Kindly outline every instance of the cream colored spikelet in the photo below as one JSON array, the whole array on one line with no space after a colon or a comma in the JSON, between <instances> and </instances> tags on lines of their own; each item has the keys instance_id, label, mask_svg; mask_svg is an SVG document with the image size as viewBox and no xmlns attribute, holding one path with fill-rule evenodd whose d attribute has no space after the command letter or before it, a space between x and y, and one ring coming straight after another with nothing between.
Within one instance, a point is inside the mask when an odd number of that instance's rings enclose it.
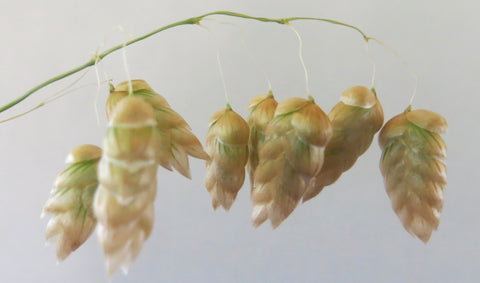
<instances>
[{"instance_id":1,"label":"cream colored spikelet","mask_svg":"<svg viewBox=\"0 0 480 283\"><path fill-rule=\"evenodd\" d=\"M443 205L443 197L447 182L446 175L446 146L440 135L447 131L447 122L441 115L427 110L408 110L404 113L396 116L386 123L379 136L379 144L383 151L380 164L380 168L383 175L387 193L390 198L394 210L407 231L427 243L431 236L432 232L438 228Z\"/></svg>"},{"instance_id":2,"label":"cream colored spikelet","mask_svg":"<svg viewBox=\"0 0 480 283\"><path fill-rule=\"evenodd\" d=\"M247 165L251 186L251 190L253 190L254 178L254 173L259 161L259 149L265 140L265 133L268 123L274 118L275 110L278 104L274 98L272 93L265 95L258 95L251 100L248 106L248 110L250 110L250 114L248 118L248 124L250 128L249 143L249 157Z\"/></svg>"},{"instance_id":3,"label":"cream colored spikelet","mask_svg":"<svg viewBox=\"0 0 480 283\"><path fill-rule=\"evenodd\" d=\"M62 171L57 177L50 197L47 201L43 209L43 213L49 213L53 214L47 225L46 232L46 237L47 241L55 240L56 244L57 258L61 262L86 241L93 231L97 222L92 207L93 197L98 185L97 172L97 166L103 151L98 147L93 145L86 144L75 147L70 153L67 158L67 168Z\"/></svg>"},{"instance_id":4,"label":"cream colored spikelet","mask_svg":"<svg viewBox=\"0 0 480 283\"><path fill-rule=\"evenodd\" d=\"M153 108L141 98L129 96L122 99L116 106L111 114L109 127L103 141L104 151L99 164L98 175L100 184L94 198L94 211L99 223L98 237L104 251L108 273L112 275L120 266L126 272L139 253L143 244L149 236L152 230L154 213L153 204L155 198L157 185L156 178L157 169L156 156L157 149L156 134L158 130Z\"/></svg>"},{"instance_id":5,"label":"cream colored spikelet","mask_svg":"<svg viewBox=\"0 0 480 283\"><path fill-rule=\"evenodd\" d=\"M212 158L206 162L207 168L205 182L207 190L210 194L214 210L221 205L225 210L229 210L244 182L245 176L245 168L248 158L248 150L249 128L247 122L239 115L230 108L217 111L210 119L209 128L207 136L206 145L207 152Z\"/></svg>"},{"instance_id":6,"label":"cream colored spikelet","mask_svg":"<svg viewBox=\"0 0 480 283\"><path fill-rule=\"evenodd\" d=\"M369 148L375 134L379 131L383 124L384 119L383 110L374 92L366 87L362 86L356 86L346 90L341 96L341 100L330 112L328 116L332 123L333 129L333 136L325 150L325 159L322 169L318 175L313 179L303 197L304 202L314 197L320 193L324 187L332 184L337 181L341 174L351 168L359 157Z\"/></svg>"},{"instance_id":7,"label":"cream colored spikelet","mask_svg":"<svg viewBox=\"0 0 480 283\"><path fill-rule=\"evenodd\" d=\"M203 149L202 145L192 132L190 127L184 119L176 112L169 105L165 98L158 94L143 80L132 80L133 96L140 97L150 104L153 108L158 129L156 134L157 146L157 162L166 169L172 170L172 167L187 178L191 177L188 157L189 155L197 158L206 160L210 158ZM108 98L106 107L107 117L111 117L116 104L128 95L128 81L125 81L113 88Z\"/></svg>"},{"instance_id":8,"label":"cream colored spikelet","mask_svg":"<svg viewBox=\"0 0 480 283\"><path fill-rule=\"evenodd\" d=\"M300 98L290 98L278 104L274 117L267 126L265 142L261 145L259 155L259 162L254 175L254 186L251 196L253 202L252 221L254 226L258 226L269 218L274 228L289 216L298 204L304 193L308 184L314 176L316 176L322 167L324 158L324 150L332 135L332 127L328 117L314 101Z\"/></svg>"}]
</instances>

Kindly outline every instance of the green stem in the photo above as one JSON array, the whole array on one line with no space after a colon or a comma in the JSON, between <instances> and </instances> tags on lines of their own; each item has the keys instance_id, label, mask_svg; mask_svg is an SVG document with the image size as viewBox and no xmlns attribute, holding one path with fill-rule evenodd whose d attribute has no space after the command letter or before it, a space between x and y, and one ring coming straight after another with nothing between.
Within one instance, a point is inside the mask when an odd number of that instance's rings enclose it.
<instances>
[{"instance_id":1,"label":"green stem","mask_svg":"<svg viewBox=\"0 0 480 283\"><path fill-rule=\"evenodd\" d=\"M1 113L19 103L40 89L53 83L76 73L91 66L108 55L120 49L145 39L162 31L175 27L185 25L197 24L206 17L216 15L221 15L234 17L254 20L264 22L269 22L281 24L287 24L292 21L303 20L321 21L343 26L353 29L360 33L366 42L373 38L367 36L362 30L352 25L329 19L309 17L298 17L282 18L274 19L276 18L255 17L235 12L225 11L217 11L200 15L202 16L194 17L164 26L144 35L129 41L127 43L118 45L107 50L93 58L84 64L64 73L54 77L29 90L27 92L4 106L0 107L0 113Z\"/></svg>"}]
</instances>

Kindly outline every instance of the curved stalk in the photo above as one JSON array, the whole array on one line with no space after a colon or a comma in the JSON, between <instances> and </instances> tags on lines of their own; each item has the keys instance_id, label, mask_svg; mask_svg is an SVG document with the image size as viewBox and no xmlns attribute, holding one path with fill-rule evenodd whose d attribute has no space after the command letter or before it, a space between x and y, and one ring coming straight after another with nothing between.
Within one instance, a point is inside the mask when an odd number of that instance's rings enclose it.
<instances>
[{"instance_id":1,"label":"curved stalk","mask_svg":"<svg viewBox=\"0 0 480 283\"><path fill-rule=\"evenodd\" d=\"M162 31L175 27L184 25L197 24L206 17L216 15L228 16L253 20L264 22L268 22L282 24L287 24L292 21L303 20L320 21L343 26L353 29L360 33L366 42L373 38L367 36L363 31L355 26L338 21L324 18L304 17L275 18L257 17L230 11L214 11L216 12L211 12L195 17L190 18L161 27L151 32L122 44L113 47L97 55L87 62L71 70L54 77L36 86L4 106L0 107L0 113L14 106L30 96L31 95L44 87L94 65L108 55L122 48L143 40Z\"/></svg>"}]
</instances>

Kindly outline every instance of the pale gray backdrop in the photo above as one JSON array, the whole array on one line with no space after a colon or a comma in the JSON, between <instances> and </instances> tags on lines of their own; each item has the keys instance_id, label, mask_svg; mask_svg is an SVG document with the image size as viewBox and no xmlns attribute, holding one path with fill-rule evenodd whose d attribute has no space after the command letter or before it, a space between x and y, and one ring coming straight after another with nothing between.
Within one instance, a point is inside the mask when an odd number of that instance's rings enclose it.
<instances>
[{"instance_id":1,"label":"pale gray backdrop","mask_svg":"<svg viewBox=\"0 0 480 283\"><path fill-rule=\"evenodd\" d=\"M127 36L114 27L121 25L126 32L138 36L171 22L219 9L226 9L267 17L308 16L333 18L356 25L396 49L419 76L418 91L413 108L428 108L445 116L450 127L445 139L448 145L448 184L440 227L427 246L404 230L390 206L378 167L380 152L376 139L367 153L359 159L355 167L315 199L300 207L274 232L268 224L254 230L250 223L249 187L244 186L230 212L212 211L209 196L203 185L204 162L191 160L192 180L188 180L175 173L159 170L155 225L153 233L126 277L118 273L113 282L462 282L476 282L479 278L479 227L478 150L479 29L478 6L476 1L394 0L347 1L341 0L253 1L226 1L146 0L128 1L2 0L0 6L0 66L1 104L5 104L37 84L87 61L108 35L104 49L122 43ZM0 125L0 282L107 282L103 256L95 235L66 261L57 266L54 246L44 247L44 231L47 220L38 216L69 150L80 143L100 144L107 123L103 109L108 87L103 83L98 100L101 124L96 123L94 103L97 90L95 73L92 69L75 87L79 89L26 116ZM216 48L220 51L226 83L233 108L246 118L248 100L268 90L261 69L269 76L278 101L294 96L306 97L304 74L297 56L298 44L295 34L286 26L215 16L218 20L237 24L242 28L247 49L242 44L242 33L237 27L213 21L204 21L215 36L196 26L185 26L164 32L126 49L131 77L146 79L188 121L199 138L204 140L210 115L225 105L224 93L216 62ZM310 78L311 92L326 113L336 104L342 91L354 85L370 85L372 66L360 34L346 28L318 22L293 22L304 39L304 55ZM371 52L377 63L376 87L387 119L405 110L415 83L400 59L378 44L371 43ZM40 103L74 81L73 77L39 92L11 111L0 114L0 119L5 119ZM116 84L126 79L121 51L105 59L99 73L107 72Z\"/></svg>"}]
</instances>

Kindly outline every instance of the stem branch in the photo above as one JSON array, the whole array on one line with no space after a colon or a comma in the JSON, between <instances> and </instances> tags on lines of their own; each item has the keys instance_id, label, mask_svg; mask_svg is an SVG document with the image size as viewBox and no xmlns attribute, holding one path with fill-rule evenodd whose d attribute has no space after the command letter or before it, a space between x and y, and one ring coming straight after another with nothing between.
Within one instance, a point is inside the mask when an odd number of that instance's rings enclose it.
<instances>
[{"instance_id":1,"label":"stem branch","mask_svg":"<svg viewBox=\"0 0 480 283\"><path fill-rule=\"evenodd\" d=\"M235 12L227 11L216 11L204 14L200 16L194 17L173 23L159 28L151 32L122 44L113 47L96 56L84 64L64 73L54 77L46 81L31 89L24 94L7 104L0 107L0 113L1 113L19 103L37 91L53 83L94 65L108 55L122 48L143 40L162 31L175 27L185 25L197 24L206 17L216 15L228 16L253 20L264 22L268 22L282 24L287 24L292 21L303 20L320 21L343 26L353 29L360 33L366 42L373 38L367 36L362 30L352 25L334 20L321 18L307 17L274 18L258 17L251 16Z\"/></svg>"}]
</instances>

